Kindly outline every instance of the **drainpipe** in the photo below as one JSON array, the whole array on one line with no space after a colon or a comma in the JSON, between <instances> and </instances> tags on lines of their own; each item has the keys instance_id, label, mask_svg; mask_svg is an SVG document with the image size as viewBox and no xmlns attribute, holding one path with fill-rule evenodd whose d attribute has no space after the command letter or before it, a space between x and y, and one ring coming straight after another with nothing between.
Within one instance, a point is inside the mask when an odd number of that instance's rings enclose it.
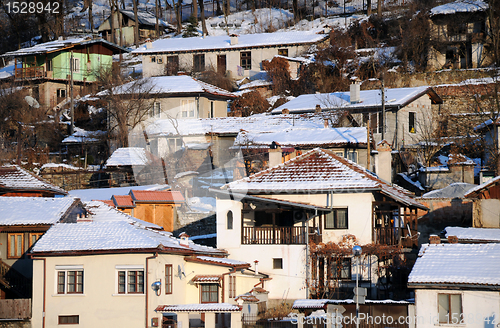
<instances>
[{"instance_id":1,"label":"drainpipe","mask_svg":"<svg viewBox=\"0 0 500 328\"><path fill-rule=\"evenodd\" d=\"M149 278L148 269L148 260L157 258L158 257L158 253L157 251L154 255L146 258L145 277L145 287L144 285L145 291L145 328L148 328L148 305L149 307L148 300L149 281L148 276Z\"/></svg>"},{"instance_id":2,"label":"drainpipe","mask_svg":"<svg viewBox=\"0 0 500 328\"><path fill-rule=\"evenodd\" d=\"M310 285L309 276L309 250L308 252L309 244L309 229L308 223L311 218L310 217L307 221L306 228L306 283L306 297L308 300L309 296L309 283ZM318 216L317 211L317 209L315 209L315 213L313 217L317 217Z\"/></svg>"},{"instance_id":3,"label":"drainpipe","mask_svg":"<svg viewBox=\"0 0 500 328\"><path fill-rule=\"evenodd\" d=\"M42 303L42 328L45 328L46 305L46 259L44 258L33 258L33 260L39 260L43 261L43 282Z\"/></svg>"}]
</instances>

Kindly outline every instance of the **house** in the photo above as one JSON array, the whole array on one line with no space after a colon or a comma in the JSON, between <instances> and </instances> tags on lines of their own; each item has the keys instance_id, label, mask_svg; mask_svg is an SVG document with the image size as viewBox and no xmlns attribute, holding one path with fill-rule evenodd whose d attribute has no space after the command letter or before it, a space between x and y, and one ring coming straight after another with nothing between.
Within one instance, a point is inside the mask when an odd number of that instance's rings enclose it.
<instances>
[{"instance_id":1,"label":"house","mask_svg":"<svg viewBox=\"0 0 500 328\"><path fill-rule=\"evenodd\" d=\"M458 243L500 243L500 229L496 228L491 228L453 227L445 227L445 237L449 239L455 236Z\"/></svg>"},{"instance_id":2,"label":"house","mask_svg":"<svg viewBox=\"0 0 500 328\"><path fill-rule=\"evenodd\" d=\"M130 9L120 9L114 12L113 19L113 27L116 33L115 40L112 40L111 25L111 16L104 20L97 30L101 33L103 38L108 41L125 46L129 46L134 44L134 30L136 25L134 11ZM139 24L139 37L141 41L148 38L157 38L166 31L171 31L175 29L172 26L166 22L152 14L144 11L138 10L137 16ZM159 29L159 35L157 35L156 28L157 24ZM120 43L120 37L122 38Z\"/></svg>"},{"instance_id":3,"label":"house","mask_svg":"<svg viewBox=\"0 0 500 328\"><path fill-rule=\"evenodd\" d=\"M500 315L500 278L498 274L500 270L500 244L439 244L422 244L418 258L408 278L408 287L415 289L416 324L417 328L441 326L447 325L469 327L495 327L496 321Z\"/></svg>"},{"instance_id":4,"label":"house","mask_svg":"<svg viewBox=\"0 0 500 328\"><path fill-rule=\"evenodd\" d=\"M176 75L178 71L202 72L211 68L216 71L227 75L236 81L262 70L262 61L271 59L276 55L295 57L305 53L310 46L321 44L327 40L328 36L321 31L303 31L264 33L237 35L206 36L202 37L163 39L152 42L148 42L143 46L133 51L133 53L142 55L143 63L143 77L162 75Z\"/></svg>"},{"instance_id":5,"label":"house","mask_svg":"<svg viewBox=\"0 0 500 328\"><path fill-rule=\"evenodd\" d=\"M238 296L267 283L267 275L252 271L249 264L243 261L227 259L225 251L195 244L186 237L174 238L171 233L148 228L139 222L129 222L122 220L95 220L86 217L85 222L55 225L41 238L31 252L34 282L32 327L48 327L64 324L77 324L90 327L105 326L140 326L155 327L172 325L187 327L194 326L221 327L226 326L241 327L241 308L235 300Z\"/></svg>"},{"instance_id":6,"label":"house","mask_svg":"<svg viewBox=\"0 0 500 328\"><path fill-rule=\"evenodd\" d=\"M102 39L92 39L88 36L79 38L63 39L39 44L31 47L5 53L1 56L14 57L16 62L15 75L15 81L21 83L31 83L31 94L43 107L54 108L59 104L67 104L70 96L71 79L73 83L73 94L75 98L95 91L99 71L111 69L112 63L112 55L129 52L128 50Z\"/></svg>"},{"instance_id":7,"label":"house","mask_svg":"<svg viewBox=\"0 0 500 328\"><path fill-rule=\"evenodd\" d=\"M406 144L412 144L424 140L434 129L432 105L437 104L442 104L442 100L431 87L424 86L420 87L385 89L384 94L385 101L383 103L381 90L360 90L359 84L353 83L349 92L339 92L319 94L310 94L302 95L274 109L271 114L280 114L285 111L291 114L310 113L325 111L345 111L351 114L360 126L367 126L369 121L375 143L385 140L392 144L394 149L398 149ZM383 114L385 109L385 120Z\"/></svg>"},{"instance_id":8,"label":"house","mask_svg":"<svg viewBox=\"0 0 500 328\"><path fill-rule=\"evenodd\" d=\"M165 231L173 232L177 223L177 208L184 204L185 200L180 191L158 191L136 190L131 190L128 195L113 195L109 204L126 213L141 220L153 223L163 227Z\"/></svg>"},{"instance_id":9,"label":"house","mask_svg":"<svg viewBox=\"0 0 500 328\"><path fill-rule=\"evenodd\" d=\"M48 182L17 165L8 165L0 167L0 196L14 196L37 197L48 197L63 196L68 194L66 191Z\"/></svg>"},{"instance_id":10,"label":"house","mask_svg":"<svg viewBox=\"0 0 500 328\"><path fill-rule=\"evenodd\" d=\"M53 225L59 222L75 222L78 214L83 212L81 203L77 198L67 197L50 198L46 197L0 197L0 298L29 298L31 295L32 261L25 255L40 237Z\"/></svg>"},{"instance_id":11,"label":"house","mask_svg":"<svg viewBox=\"0 0 500 328\"><path fill-rule=\"evenodd\" d=\"M473 205L472 226L476 228L500 228L500 175L478 186L469 190L463 197L473 200Z\"/></svg>"},{"instance_id":12,"label":"house","mask_svg":"<svg viewBox=\"0 0 500 328\"><path fill-rule=\"evenodd\" d=\"M490 65L491 58L487 50L491 41L488 37L488 3L479 0L477 1L456 1L437 6L431 9L429 14L430 20L430 48L428 52L429 68L437 70L447 68L462 69L484 67Z\"/></svg>"},{"instance_id":13,"label":"house","mask_svg":"<svg viewBox=\"0 0 500 328\"><path fill-rule=\"evenodd\" d=\"M257 173L249 177L226 184L217 193L217 247L227 250L232 257L248 261L258 261L259 268L270 274L273 279L269 283L269 299L275 301L284 297L288 300L302 299L323 294L334 295L340 286L347 296L347 291L352 293L354 270L360 266L352 264L350 255L353 244L365 245L372 244L388 247L401 245L410 249L417 246L417 210L426 208L410 197L404 189L387 184L359 165L337 155L332 151L316 148L279 165ZM364 285L370 288L371 297L376 297L377 277L373 265L377 262L376 255L368 252L364 258L367 262L360 274ZM326 255L321 245L331 243L344 246L331 246L330 250L344 248L350 254L344 257L339 254ZM345 259L337 262L335 258Z\"/></svg>"}]
</instances>

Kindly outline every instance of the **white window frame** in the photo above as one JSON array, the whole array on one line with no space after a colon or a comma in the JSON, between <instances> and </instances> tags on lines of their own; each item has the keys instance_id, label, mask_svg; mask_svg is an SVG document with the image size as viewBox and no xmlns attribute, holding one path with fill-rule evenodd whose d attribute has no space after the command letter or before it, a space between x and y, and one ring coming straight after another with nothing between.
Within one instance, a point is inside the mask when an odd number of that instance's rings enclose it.
<instances>
[{"instance_id":1,"label":"white window frame","mask_svg":"<svg viewBox=\"0 0 500 328\"><path fill-rule=\"evenodd\" d=\"M153 102L153 104L150 110L150 114L149 112L151 118L161 118L161 102Z\"/></svg>"},{"instance_id":2,"label":"white window frame","mask_svg":"<svg viewBox=\"0 0 500 328\"><path fill-rule=\"evenodd\" d=\"M72 69L74 73L79 73L80 71L80 58L77 58L73 57L73 65Z\"/></svg>"},{"instance_id":3,"label":"white window frame","mask_svg":"<svg viewBox=\"0 0 500 328\"><path fill-rule=\"evenodd\" d=\"M197 101L193 100L182 99L181 102L181 117L184 118L197 118L196 107L196 102Z\"/></svg>"},{"instance_id":4,"label":"white window frame","mask_svg":"<svg viewBox=\"0 0 500 328\"><path fill-rule=\"evenodd\" d=\"M146 274L144 266L136 265L115 265L116 272L115 277L116 277L115 288L115 295L141 295L141 296L145 294L146 284ZM143 280L142 282L143 288L142 292L129 292L129 272L134 272L137 271L143 271ZM125 288L124 292L119 292L119 286L120 282L119 279L119 275L123 270L125 273Z\"/></svg>"},{"instance_id":5,"label":"white window frame","mask_svg":"<svg viewBox=\"0 0 500 328\"><path fill-rule=\"evenodd\" d=\"M83 295L85 290L85 278L84 269L83 265L55 265L55 283L54 285L55 289L54 293L59 296L64 295L73 295L71 296ZM73 292L68 292L68 272L82 272L82 283L81 281L82 288L81 292L77 291ZM59 293L59 273L64 272L64 291ZM77 282L75 280L75 290L77 290L76 286Z\"/></svg>"},{"instance_id":6,"label":"white window frame","mask_svg":"<svg viewBox=\"0 0 500 328\"><path fill-rule=\"evenodd\" d=\"M440 325L458 325L463 324L463 298L461 293L438 293L437 296L438 316L438 320ZM459 305L459 312L452 312L453 310L451 309L452 305L451 303L452 299L452 296L459 297L460 304ZM446 303L447 309L443 307L440 299L446 299ZM443 317L446 317L446 320L443 320ZM447 313L441 312L443 311L447 311ZM454 304L455 306L458 304Z\"/></svg>"}]
</instances>

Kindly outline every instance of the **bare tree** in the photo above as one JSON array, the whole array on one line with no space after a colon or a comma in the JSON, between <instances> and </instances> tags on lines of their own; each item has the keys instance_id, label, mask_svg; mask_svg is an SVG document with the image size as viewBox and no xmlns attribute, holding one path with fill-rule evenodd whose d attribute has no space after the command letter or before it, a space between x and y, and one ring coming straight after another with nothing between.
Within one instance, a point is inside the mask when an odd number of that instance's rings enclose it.
<instances>
[{"instance_id":1,"label":"bare tree","mask_svg":"<svg viewBox=\"0 0 500 328\"><path fill-rule=\"evenodd\" d=\"M79 12L83 12L88 9L89 14L89 18L90 28L92 32L94 29L93 10L93 5L92 0L84 0L82 10Z\"/></svg>"},{"instance_id":2,"label":"bare tree","mask_svg":"<svg viewBox=\"0 0 500 328\"><path fill-rule=\"evenodd\" d=\"M201 19L202 26L202 30L203 36L204 36L208 35L208 31L206 26L205 13L204 4L204 0L200 0L199 2Z\"/></svg>"},{"instance_id":3,"label":"bare tree","mask_svg":"<svg viewBox=\"0 0 500 328\"><path fill-rule=\"evenodd\" d=\"M139 45L139 29L138 10L138 0L133 0L133 7L135 24L134 25L134 41L136 46L138 47ZM120 35L122 34L121 32Z\"/></svg>"}]
</instances>

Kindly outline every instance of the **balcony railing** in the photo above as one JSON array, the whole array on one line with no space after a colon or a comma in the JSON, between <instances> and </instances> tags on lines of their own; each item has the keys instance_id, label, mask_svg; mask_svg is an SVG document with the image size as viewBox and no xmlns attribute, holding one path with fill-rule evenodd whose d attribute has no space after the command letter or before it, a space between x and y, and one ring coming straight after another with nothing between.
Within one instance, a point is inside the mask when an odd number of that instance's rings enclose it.
<instances>
[{"instance_id":1,"label":"balcony railing","mask_svg":"<svg viewBox=\"0 0 500 328\"><path fill-rule=\"evenodd\" d=\"M375 240L373 241L377 244L388 245L398 245L403 232L403 228L391 227L377 227L373 229L375 233L374 236Z\"/></svg>"},{"instance_id":2,"label":"balcony railing","mask_svg":"<svg viewBox=\"0 0 500 328\"><path fill-rule=\"evenodd\" d=\"M43 66L34 66L36 67L15 68L15 78L18 79L35 79L48 77Z\"/></svg>"},{"instance_id":3,"label":"balcony railing","mask_svg":"<svg viewBox=\"0 0 500 328\"><path fill-rule=\"evenodd\" d=\"M306 244L306 227L300 227L243 227L243 237L242 244Z\"/></svg>"}]
</instances>

